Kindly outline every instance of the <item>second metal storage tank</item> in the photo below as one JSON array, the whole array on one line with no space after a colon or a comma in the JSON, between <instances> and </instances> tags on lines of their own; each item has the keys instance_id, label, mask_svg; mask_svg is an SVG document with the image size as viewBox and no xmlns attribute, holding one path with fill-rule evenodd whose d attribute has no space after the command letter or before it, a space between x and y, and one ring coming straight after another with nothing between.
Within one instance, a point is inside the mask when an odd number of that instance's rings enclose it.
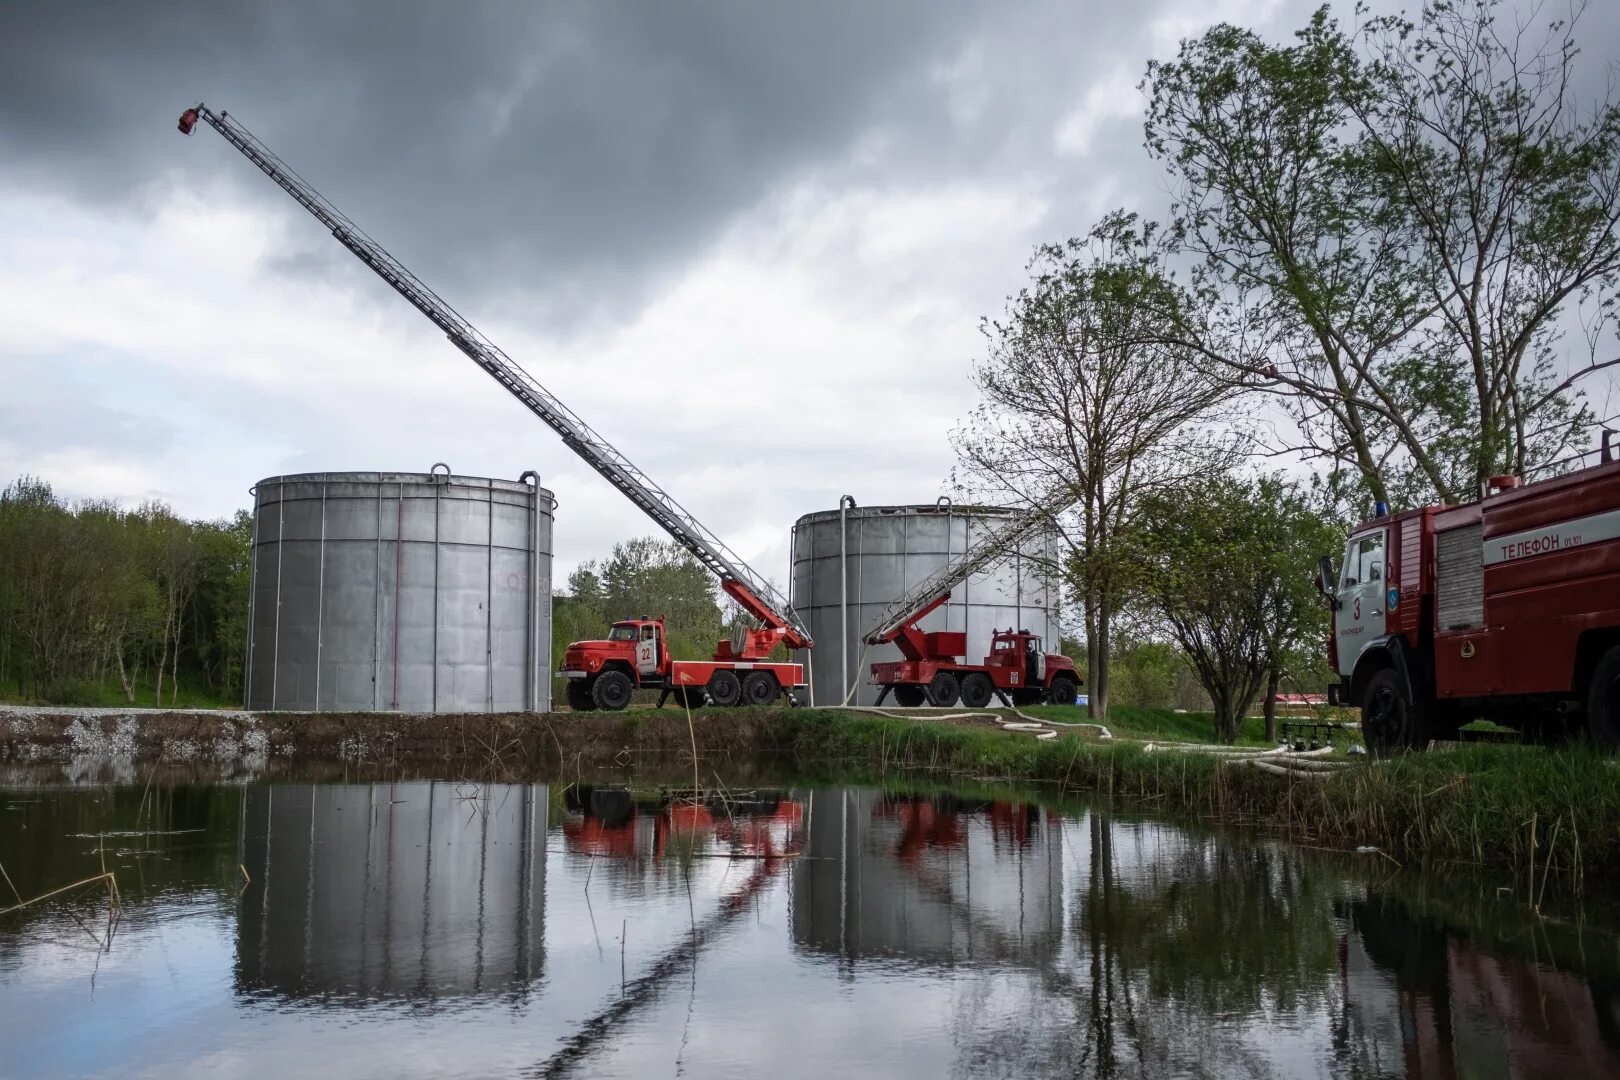
<instances>
[{"instance_id":1,"label":"second metal storage tank","mask_svg":"<svg viewBox=\"0 0 1620 1080\"><path fill-rule=\"evenodd\" d=\"M889 602L991 530L1003 528L1019 511L999 507L955 506L943 497L934 504L858 507L847 496L843 508L803 515L793 528L791 604L805 621L816 644L809 662L812 701L821 705L842 703L850 684L857 688L851 704L873 705L879 689L869 681L871 663L901 658L893 644L862 649L864 635ZM967 662L983 661L994 629L1022 628L1043 636L1048 652L1057 652L1060 635L1058 589L1049 569L1059 562L1056 538L1046 534L1027 541L988 571L974 575L953 591L952 599L921 622L922 629L967 632Z\"/></svg>"},{"instance_id":2,"label":"second metal storage tank","mask_svg":"<svg viewBox=\"0 0 1620 1080\"><path fill-rule=\"evenodd\" d=\"M311 473L267 478L256 485L245 707L254 710L383 710L417 712L544 711L550 709L552 497L532 471L513 481L451 475L448 466L435 465L429 473Z\"/></svg>"}]
</instances>

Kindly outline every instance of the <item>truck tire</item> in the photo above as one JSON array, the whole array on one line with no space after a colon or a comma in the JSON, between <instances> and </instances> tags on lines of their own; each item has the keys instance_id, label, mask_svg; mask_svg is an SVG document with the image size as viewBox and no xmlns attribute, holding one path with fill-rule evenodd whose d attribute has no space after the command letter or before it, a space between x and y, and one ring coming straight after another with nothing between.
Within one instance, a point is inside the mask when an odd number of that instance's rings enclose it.
<instances>
[{"instance_id":1,"label":"truck tire","mask_svg":"<svg viewBox=\"0 0 1620 1080\"><path fill-rule=\"evenodd\" d=\"M1612 753L1620 751L1620 646L1616 646L1604 654L1593 673L1586 696L1587 725L1592 741L1600 748Z\"/></svg>"},{"instance_id":2,"label":"truck tire","mask_svg":"<svg viewBox=\"0 0 1620 1080\"><path fill-rule=\"evenodd\" d=\"M591 694L591 680L581 678L567 679L566 690L566 701L571 710L578 711L593 711L596 707Z\"/></svg>"},{"instance_id":3,"label":"truck tire","mask_svg":"<svg viewBox=\"0 0 1620 1080\"><path fill-rule=\"evenodd\" d=\"M893 695L897 704L903 707L913 708L922 706L928 698L924 687L914 684L894 684Z\"/></svg>"},{"instance_id":4,"label":"truck tire","mask_svg":"<svg viewBox=\"0 0 1620 1080\"><path fill-rule=\"evenodd\" d=\"M949 707L955 705L959 697L960 687L957 677L953 673L946 671L939 671L927 687L927 697L930 704L936 707Z\"/></svg>"},{"instance_id":5,"label":"truck tire","mask_svg":"<svg viewBox=\"0 0 1620 1080\"><path fill-rule=\"evenodd\" d=\"M706 685L706 689L710 703L719 707L730 707L738 705L742 696L742 686L735 672L723 669L714 672Z\"/></svg>"},{"instance_id":6,"label":"truck tire","mask_svg":"<svg viewBox=\"0 0 1620 1080\"><path fill-rule=\"evenodd\" d=\"M603 672L596 676L590 690L591 697L596 707L605 711L618 711L627 708L633 694L634 685L629 676L622 671L611 670Z\"/></svg>"},{"instance_id":7,"label":"truck tire","mask_svg":"<svg viewBox=\"0 0 1620 1080\"><path fill-rule=\"evenodd\" d=\"M772 673L765 671L752 671L742 681L742 698L744 703L750 706L768 706L774 703L780 694L780 684Z\"/></svg>"},{"instance_id":8,"label":"truck tire","mask_svg":"<svg viewBox=\"0 0 1620 1080\"><path fill-rule=\"evenodd\" d=\"M1407 698L1403 681L1394 669L1386 667L1378 671L1369 679L1362 696L1361 717L1363 737L1367 750L1375 756L1385 756L1417 745L1419 738L1416 710Z\"/></svg>"},{"instance_id":9,"label":"truck tire","mask_svg":"<svg viewBox=\"0 0 1620 1080\"><path fill-rule=\"evenodd\" d=\"M1054 676L1051 681L1048 696L1049 704L1075 706L1078 695L1078 686L1074 680L1064 675Z\"/></svg>"},{"instance_id":10,"label":"truck tire","mask_svg":"<svg viewBox=\"0 0 1620 1080\"><path fill-rule=\"evenodd\" d=\"M977 709L986 707L991 700L994 688L990 678L982 672L973 672L963 677L960 683L961 702L965 707Z\"/></svg>"},{"instance_id":11,"label":"truck tire","mask_svg":"<svg viewBox=\"0 0 1620 1080\"><path fill-rule=\"evenodd\" d=\"M679 708L694 709L702 707L706 701L703 689L696 687L678 687L671 690L671 698Z\"/></svg>"}]
</instances>

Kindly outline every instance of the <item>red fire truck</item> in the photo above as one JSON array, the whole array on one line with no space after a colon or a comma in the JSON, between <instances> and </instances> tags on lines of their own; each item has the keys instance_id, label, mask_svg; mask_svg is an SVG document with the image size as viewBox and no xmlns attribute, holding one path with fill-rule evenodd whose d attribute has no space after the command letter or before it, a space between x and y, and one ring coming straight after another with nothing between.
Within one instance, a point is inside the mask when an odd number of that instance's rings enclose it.
<instances>
[{"instance_id":1,"label":"red fire truck","mask_svg":"<svg viewBox=\"0 0 1620 1080\"><path fill-rule=\"evenodd\" d=\"M1427 744L1428 739L1453 737L1462 724L1482 716L1541 738L1555 736L1582 722L1598 744L1620 750L1620 542L1620 469L1605 431L1600 463L1528 485L1511 476L1492 478L1481 501L1459 506L1434 506L1375 517L1351 532L1339 573L1324 555L1317 581L1334 608L1328 658L1343 681L1330 688L1330 700L1360 706L1367 747L1376 752Z\"/></svg>"},{"instance_id":2,"label":"red fire truck","mask_svg":"<svg viewBox=\"0 0 1620 1080\"><path fill-rule=\"evenodd\" d=\"M1066 494L1045 507L1036 509L985 537L888 605L865 637L868 647L894 643L904 659L871 664L872 681L881 687L877 700L880 706L892 690L898 705L948 707L960 702L971 708L984 708L997 696L1006 704L1075 704L1081 679L1071 659L1059 653L1046 653L1041 638L1023 629L998 630L992 634L990 654L980 663L966 662L967 634L957 631L923 631L918 623L950 599L953 588L1050 523L1072 503Z\"/></svg>"},{"instance_id":3,"label":"red fire truck","mask_svg":"<svg viewBox=\"0 0 1620 1080\"><path fill-rule=\"evenodd\" d=\"M672 695L679 704L695 707L708 703L718 706L771 705L784 695L795 701L805 684L804 665L794 662L769 662L764 659L779 642L792 642L786 627L739 628L732 638L720 640L712 660L675 660L668 650L663 617L645 617L614 622L607 639L569 643L565 651L561 673L568 680L567 699L571 709L625 709L635 688L660 690L659 705Z\"/></svg>"}]
</instances>

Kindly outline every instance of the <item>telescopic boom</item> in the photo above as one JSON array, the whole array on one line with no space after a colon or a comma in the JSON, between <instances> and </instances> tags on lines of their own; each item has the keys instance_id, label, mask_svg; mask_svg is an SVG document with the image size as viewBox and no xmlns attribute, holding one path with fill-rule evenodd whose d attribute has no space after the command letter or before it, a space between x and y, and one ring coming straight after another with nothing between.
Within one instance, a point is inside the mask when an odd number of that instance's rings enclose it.
<instances>
[{"instance_id":1,"label":"telescopic boom","mask_svg":"<svg viewBox=\"0 0 1620 1080\"><path fill-rule=\"evenodd\" d=\"M1046 526L1073 504L1073 498L1065 493L997 530L988 533L939 570L925 577L885 608L864 639L869 646L890 643L909 625L921 619L947 600L958 585Z\"/></svg>"},{"instance_id":2,"label":"telescopic boom","mask_svg":"<svg viewBox=\"0 0 1620 1080\"><path fill-rule=\"evenodd\" d=\"M201 103L183 113L177 127L189 136L199 121L213 128L328 229L334 237L445 333L451 342L561 436L564 443L648 515L719 578L723 590L748 613L770 628L783 631L782 642L791 648L809 648L813 643L805 627L786 600L763 578L644 473L342 213L226 112L216 113Z\"/></svg>"}]
</instances>

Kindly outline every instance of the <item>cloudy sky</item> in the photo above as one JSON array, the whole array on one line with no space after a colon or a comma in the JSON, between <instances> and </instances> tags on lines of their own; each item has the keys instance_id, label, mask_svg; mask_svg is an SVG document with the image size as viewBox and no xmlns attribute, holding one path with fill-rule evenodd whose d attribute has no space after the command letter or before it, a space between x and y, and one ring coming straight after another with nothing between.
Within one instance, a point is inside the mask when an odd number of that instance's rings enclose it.
<instances>
[{"instance_id":1,"label":"cloudy sky","mask_svg":"<svg viewBox=\"0 0 1620 1080\"><path fill-rule=\"evenodd\" d=\"M1134 3L799 2L563 3L72 3L8 0L0 6L0 482L31 472L68 495L165 500L187 516L222 516L246 504L256 478L292 471L425 468L442 459L462 473L509 477L534 467L558 496L558 572L652 526L211 130L180 137L175 117L198 99L230 112L767 575L783 580L792 521L852 493L862 505L929 500L942 493L952 460L946 432L973 404L967 374L982 345L976 324L1019 287L1032 246L1081 232L1114 205L1161 212L1165 183L1140 147L1143 66L1217 20L1239 21L1280 38L1304 21L1312 0L1140 0Z\"/></svg>"}]
</instances>

